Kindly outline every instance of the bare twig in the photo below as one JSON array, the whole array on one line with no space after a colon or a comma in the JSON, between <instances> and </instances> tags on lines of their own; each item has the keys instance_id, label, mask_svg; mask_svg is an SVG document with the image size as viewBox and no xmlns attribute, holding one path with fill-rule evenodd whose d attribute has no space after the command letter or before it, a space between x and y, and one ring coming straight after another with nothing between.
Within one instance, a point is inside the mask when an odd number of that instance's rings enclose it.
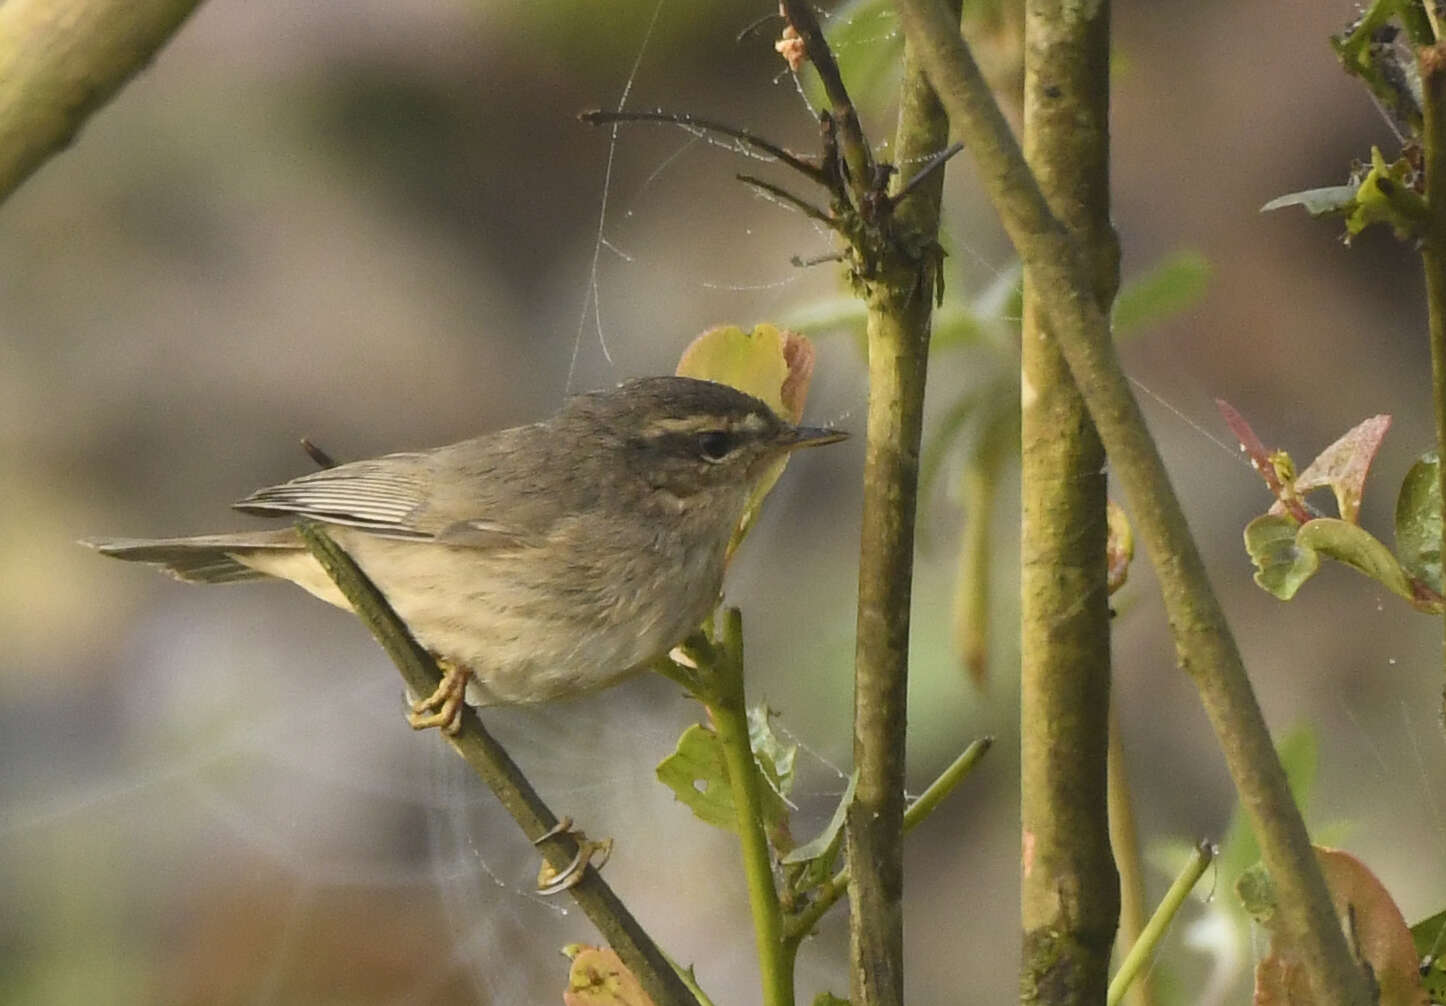
<instances>
[{"instance_id":1,"label":"bare twig","mask_svg":"<svg viewBox=\"0 0 1446 1006\"><path fill-rule=\"evenodd\" d=\"M828 185L828 180L823 170L787 150L748 131L714 120L685 113L664 112L591 110L580 114L578 119L590 125L602 125L616 123L646 123L674 125L691 131L713 133L731 138L748 147L776 159L821 185Z\"/></svg>"}]
</instances>

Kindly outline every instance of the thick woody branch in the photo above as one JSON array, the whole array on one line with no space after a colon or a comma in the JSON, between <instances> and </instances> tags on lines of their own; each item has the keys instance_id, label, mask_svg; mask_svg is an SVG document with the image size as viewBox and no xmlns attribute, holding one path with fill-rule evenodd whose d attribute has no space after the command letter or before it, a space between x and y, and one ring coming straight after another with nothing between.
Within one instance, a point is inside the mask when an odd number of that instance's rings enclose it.
<instances>
[{"instance_id":1,"label":"thick woody branch","mask_svg":"<svg viewBox=\"0 0 1446 1006\"><path fill-rule=\"evenodd\" d=\"M66 147L87 119L154 56L196 7L199 0L6 0L0 3L0 201L6 197L48 158Z\"/></svg>"},{"instance_id":2,"label":"thick woody branch","mask_svg":"<svg viewBox=\"0 0 1446 1006\"><path fill-rule=\"evenodd\" d=\"M1104 450L1040 305L1039 279L1026 267L1021 345L1021 513L1021 819L1026 860L1021 882L1021 1002L1096 1003L1104 996L1119 907L1118 880L1110 849L1106 793L1110 658L1110 624L1105 551L1107 536ZM1055 0L1025 0L1024 150L1052 209L1087 255L1093 271L1089 294L1106 313L1118 284L1118 245L1109 216L1109 3L1080 8Z\"/></svg>"},{"instance_id":3,"label":"thick woody branch","mask_svg":"<svg viewBox=\"0 0 1446 1006\"><path fill-rule=\"evenodd\" d=\"M1232 634L1208 580L1201 557L1167 473L1114 349L1107 317L1096 299L1093 267L1050 210L978 68L941 0L898 0L905 33L949 113L952 129L975 157L981 179L1024 266L1035 279L1036 297L1103 441L1157 573L1180 664L1196 685L1278 893L1278 918L1301 953L1319 1004L1362 1006L1371 1000L1366 977L1356 966L1330 904L1326 888Z\"/></svg>"}]
</instances>

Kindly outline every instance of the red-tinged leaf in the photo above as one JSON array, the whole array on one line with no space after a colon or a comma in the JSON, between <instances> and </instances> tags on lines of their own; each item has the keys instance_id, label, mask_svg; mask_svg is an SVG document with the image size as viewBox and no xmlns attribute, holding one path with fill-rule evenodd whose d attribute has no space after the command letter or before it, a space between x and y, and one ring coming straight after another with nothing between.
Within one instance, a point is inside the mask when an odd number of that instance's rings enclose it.
<instances>
[{"instance_id":1,"label":"red-tinged leaf","mask_svg":"<svg viewBox=\"0 0 1446 1006\"><path fill-rule=\"evenodd\" d=\"M1223 399L1217 398L1215 402L1217 409L1255 468L1259 471L1269 484L1274 478L1273 466L1270 461L1270 454L1248 423L1235 408ZM1278 488L1272 485L1272 493Z\"/></svg>"},{"instance_id":2,"label":"red-tinged leaf","mask_svg":"<svg viewBox=\"0 0 1446 1006\"><path fill-rule=\"evenodd\" d=\"M1382 414L1374 416L1358 424L1322 452L1294 481L1295 491L1301 495L1318 488L1330 488L1336 497L1340 518L1354 524L1358 523L1364 485L1371 464L1391 424L1392 416Z\"/></svg>"},{"instance_id":3,"label":"red-tinged leaf","mask_svg":"<svg viewBox=\"0 0 1446 1006\"><path fill-rule=\"evenodd\" d=\"M1226 401L1216 398L1215 403L1222 417L1236 437L1252 466L1262 477L1278 504L1299 523L1305 523L1311 517L1295 490L1290 457L1283 451L1268 451L1243 416Z\"/></svg>"},{"instance_id":4,"label":"red-tinged leaf","mask_svg":"<svg viewBox=\"0 0 1446 1006\"><path fill-rule=\"evenodd\" d=\"M1343 851L1315 847L1336 914L1363 969L1368 966L1379 990L1378 1006L1427 1006L1429 1001L1418 970L1418 957L1411 931L1387 890L1359 860ZM1236 888L1248 912L1272 932L1270 953L1257 964L1254 1003L1258 1006L1310 1006L1314 1003L1297 947L1273 928L1274 895L1268 878L1258 866L1244 874Z\"/></svg>"}]
</instances>

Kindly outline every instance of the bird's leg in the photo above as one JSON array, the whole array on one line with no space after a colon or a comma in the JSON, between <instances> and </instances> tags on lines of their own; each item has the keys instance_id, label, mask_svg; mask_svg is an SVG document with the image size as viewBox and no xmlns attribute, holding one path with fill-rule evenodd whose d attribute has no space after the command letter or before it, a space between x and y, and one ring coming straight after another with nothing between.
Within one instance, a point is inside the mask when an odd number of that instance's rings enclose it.
<instances>
[{"instance_id":1,"label":"bird's leg","mask_svg":"<svg viewBox=\"0 0 1446 1006\"><path fill-rule=\"evenodd\" d=\"M443 677L434 691L427 697L411 702L407 718L409 724L416 730L438 727L450 736L455 736L461 728L461 710L467 685L472 676L470 669L455 665L439 657L437 662L444 672Z\"/></svg>"}]
</instances>

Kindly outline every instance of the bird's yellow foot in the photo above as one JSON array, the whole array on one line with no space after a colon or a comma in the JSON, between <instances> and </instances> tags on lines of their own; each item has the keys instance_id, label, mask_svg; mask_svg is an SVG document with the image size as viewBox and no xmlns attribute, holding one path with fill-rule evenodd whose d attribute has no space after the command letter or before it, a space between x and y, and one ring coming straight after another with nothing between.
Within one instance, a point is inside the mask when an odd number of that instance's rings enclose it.
<instances>
[{"instance_id":1,"label":"bird's yellow foot","mask_svg":"<svg viewBox=\"0 0 1446 1006\"><path fill-rule=\"evenodd\" d=\"M558 871L545 861L540 868L537 879L537 892L545 896L559 893L572 887L581 881L589 864L596 870L600 870L610 856L613 844L613 838L596 841L591 840L580 830L572 828L572 819L564 816L554 827L535 840L533 844L537 845L560 834L569 834L577 844L577 852L570 864Z\"/></svg>"},{"instance_id":2,"label":"bird's yellow foot","mask_svg":"<svg viewBox=\"0 0 1446 1006\"><path fill-rule=\"evenodd\" d=\"M460 729L462 720L461 713L467 685L473 675L469 668L456 666L445 660L438 660L438 664L444 671L443 678L431 695L410 703L410 708L407 717L408 723L416 730L439 727L449 736L455 736Z\"/></svg>"}]
</instances>

